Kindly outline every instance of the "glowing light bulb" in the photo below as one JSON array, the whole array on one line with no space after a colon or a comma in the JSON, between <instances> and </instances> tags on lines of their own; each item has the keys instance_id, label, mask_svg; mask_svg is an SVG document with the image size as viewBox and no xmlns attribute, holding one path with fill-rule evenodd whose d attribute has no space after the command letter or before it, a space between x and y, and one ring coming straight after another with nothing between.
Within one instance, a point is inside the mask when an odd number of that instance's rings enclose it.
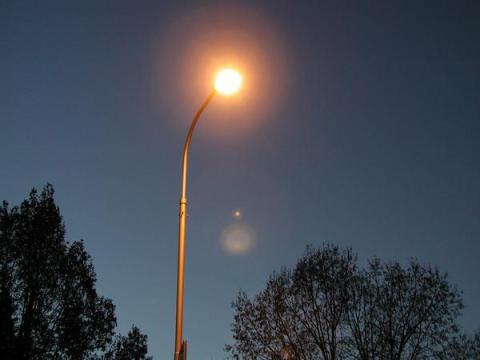
<instances>
[{"instance_id":1,"label":"glowing light bulb","mask_svg":"<svg viewBox=\"0 0 480 360\"><path fill-rule=\"evenodd\" d=\"M216 91L224 95L232 95L237 92L240 88L242 84L243 80L242 76L236 71L232 69L223 69L218 73L216 77L214 86Z\"/></svg>"}]
</instances>

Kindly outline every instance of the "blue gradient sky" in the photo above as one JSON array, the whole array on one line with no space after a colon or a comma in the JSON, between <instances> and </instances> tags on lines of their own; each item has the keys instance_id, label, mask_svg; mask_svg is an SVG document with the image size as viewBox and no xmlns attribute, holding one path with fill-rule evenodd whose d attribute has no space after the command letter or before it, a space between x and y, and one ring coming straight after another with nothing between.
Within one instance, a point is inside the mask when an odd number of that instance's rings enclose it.
<instances>
[{"instance_id":1,"label":"blue gradient sky","mask_svg":"<svg viewBox=\"0 0 480 360\"><path fill-rule=\"evenodd\" d=\"M197 66L198 53L231 39L209 64L213 64L242 43L239 57L249 58L251 75L247 71L243 96L236 100L215 99L207 110L193 141L190 172L185 311L185 330L191 360L224 358L222 346L230 340L231 302L241 287L251 295L260 290L269 274L284 265L292 266L308 244L332 243L354 247L362 262L373 256L405 262L412 257L440 267L463 290L466 307L461 323L467 331L480 327L480 262L480 3L477 1L388 1L317 1L185 2L151 1L1 1L0 6L0 198L16 204L33 188L52 182L66 224L68 240L83 238L94 261L100 293L113 299L116 305L120 331L126 332L133 322L148 334L151 353L158 359L169 359L173 352L178 192L181 148L190 118L204 97L211 69ZM227 254L218 242L223 230L236 221L255 230L256 237L254 249L240 257ZM234 220L231 213L236 207L243 210L242 220ZM210 53L204 53L200 60L208 62Z\"/></svg>"}]
</instances>

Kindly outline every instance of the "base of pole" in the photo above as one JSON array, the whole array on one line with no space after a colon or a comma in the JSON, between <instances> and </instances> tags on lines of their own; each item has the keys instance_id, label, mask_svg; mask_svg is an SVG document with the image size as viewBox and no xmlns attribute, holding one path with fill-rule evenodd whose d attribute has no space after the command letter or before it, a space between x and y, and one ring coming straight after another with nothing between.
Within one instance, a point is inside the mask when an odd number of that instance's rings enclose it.
<instances>
[{"instance_id":1,"label":"base of pole","mask_svg":"<svg viewBox=\"0 0 480 360\"><path fill-rule=\"evenodd\" d=\"M187 342L185 341L183 341L180 353L180 357L179 355L180 360L187 360Z\"/></svg>"}]
</instances>

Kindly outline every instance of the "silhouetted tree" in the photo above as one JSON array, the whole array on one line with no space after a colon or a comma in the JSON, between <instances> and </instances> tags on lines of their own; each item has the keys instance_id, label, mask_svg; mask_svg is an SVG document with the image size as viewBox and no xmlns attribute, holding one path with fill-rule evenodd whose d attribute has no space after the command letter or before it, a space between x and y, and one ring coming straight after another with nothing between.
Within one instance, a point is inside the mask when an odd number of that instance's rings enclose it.
<instances>
[{"instance_id":1,"label":"silhouetted tree","mask_svg":"<svg viewBox=\"0 0 480 360\"><path fill-rule=\"evenodd\" d=\"M326 246L320 249L307 248L305 255L300 259L294 271L284 269L279 273L274 273L267 282L266 288L251 300L242 291L233 305L235 313L232 325L233 337L235 341L233 345L227 345L226 349L236 358L270 360L289 356L293 359L311 360L316 359L341 359L343 336L346 314L349 304L348 292L356 270L355 258L350 249L343 249L333 246Z\"/></svg>"},{"instance_id":2,"label":"silhouetted tree","mask_svg":"<svg viewBox=\"0 0 480 360\"><path fill-rule=\"evenodd\" d=\"M52 185L47 185L39 195L34 188L27 199L20 206L10 208L5 201L0 207L0 359L78 359L97 358L111 344L116 323L112 300L98 295L95 287L96 277L91 259L86 251L82 241L76 241L71 244L65 241L65 230L61 215L53 197L54 191Z\"/></svg>"},{"instance_id":3,"label":"silhouetted tree","mask_svg":"<svg viewBox=\"0 0 480 360\"><path fill-rule=\"evenodd\" d=\"M397 263L384 264L379 259L373 259L365 270L359 273L350 290L351 305L346 322L350 331L352 348L352 358L365 360L376 359L432 359L443 353L451 340L459 332L455 321L459 315L463 305L458 291L448 283L446 275L442 274L436 269L420 265L417 261L411 261L408 267L404 268Z\"/></svg>"},{"instance_id":4,"label":"silhouetted tree","mask_svg":"<svg viewBox=\"0 0 480 360\"><path fill-rule=\"evenodd\" d=\"M449 345L445 351L439 354L438 358L441 360L465 360L480 359L480 330L478 330L473 336L462 334L453 338L450 342Z\"/></svg>"},{"instance_id":5,"label":"silhouetted tree","mask_svg":"<svg viewBox=\"0 0 480 360\"><path fill-rule=\"evenodd\" d=\"M18 357L16 353L17 341L15 334L16 311L16 307L12 298L12 280L10 274L13 267L14 257L12 253L12 217L8 209L8 204L5 201L0 208L0 359L14 359Z\"/></svg>"},{"instance_id":6,"label":"silhouetted tree","mask_svg":"<svg viewBox=\"0 0 480 360\"><path fill-rule=\"evenodd\" d=\"M11 295L11 284L8 283L8 279L3 269L0 269L0 359L13 359L17 358L16 352L16 342L14 326L14 319L15 309Z\"/></svg>"},{"instance_id":7,"label":"silhouetted tree","mask_svg":"<svg viewBox=\"0 0 480 360\"><path fill-rule=\"evenodd\" d=\"M147 336L142 334L139 329L134 325L127 335L128 336L123 336L117 335L109 351L105 354L104 360L151 360L152 358L148 356Z\"/></svg>"},{"instance_id":8,"label":"silhouetted tree","mask_svg":"<svg viewBox=\"0 0 480 360\"><path fill-rule=\"evenodd\" d=\"M340 358L343 347L345 329L346 325L344 321L350 305L349 290L353 284L354 276L356 269L356 258L352 253L351 249L344 249L334 246L327 245L320 249L307 248L305 255L297 262L293 278L293 287L296 297L296 301L300 304L301 312L296 317L307 331L311 340L315 345L322 359L331 360Z\"/></svg>"},{"instance_id":9,"label":"silhouetted tree","mask_svg":"<svg viewBox=\"0 0 480 360\"><path fill-rule=\"evenodd\" d=\"M459 337L456 322L463 305L459 293L455 287L448 283L446 276L435 269L421 265L413 260L406 268L397 263L382 263L379 259L372 260L364 270L358 268L356 257L349 248L343 249L329 244L319 249L308 248L292 272L286 269L272 275L267 282L265 289L251 299L242 291L233 304L234 314L232 328L234 343L225 347L233 358L250 360L259 359L267 360L278 359L304 360L323 359L360 359L364 360L385 359L446 359L445 354L449 351L453 352L459 343L468 344L468 349L474 349L479 337ZM467 350L465 356L457 359L476 359L474 350Z\"/></svg>"}]
</instances>

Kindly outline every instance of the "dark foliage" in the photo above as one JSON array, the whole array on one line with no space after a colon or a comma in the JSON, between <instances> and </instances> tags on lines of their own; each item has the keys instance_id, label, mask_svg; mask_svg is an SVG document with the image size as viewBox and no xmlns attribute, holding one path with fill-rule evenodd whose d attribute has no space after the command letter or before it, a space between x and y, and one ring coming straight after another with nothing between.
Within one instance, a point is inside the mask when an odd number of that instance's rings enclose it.
<instances>
[{"instance_id":1,"label":"dark foliage","mask_svg":"<svg viewBox=\"0 0 480 360\"><path fill-rule=\"evenodd\" d=\"M412 260L408 266L404 267L397 263L384 263L377 259L372 260L365 269L359 269L356 259L351 250L328 245L318 249L308 248L305 254L298 262L293 271L285 270L273 274L269 279L264 290L250 300L242 291L233 304L235 313L232 328L234 343L225 347L233 358L251 360L262 359L266 360L279 359L311 360L358 359L364 360L385 359L410 360L431 359L447 359L470 360L479 359L480 334L471 337L459 335L456 321L463 306L459 291L447 281L447 277L436 269L422 265Z\"/></svg>"},{"instance_id":2,"label":"dark foliage","mask_svg":"<svg viewBox=\"0 0 480 360\"><path fill-rule=\"evenodd\" d=\"M439 355L439 359L444 360L455 360L476 359L480 359L480 329L472 336L464 334L457 336L450 342L449 346L446 351Z\"/></svg>"},{"instance_id":3,"label":"dark foliage","mask_svg":"<svg viewBox=\"0 0 480 360\"><path fill-rule=\"evenodd\" d=\"M147 343L147 336L142 334L139 329L134 325L129 332L127 336L123 336L117 335L112 345L110 350L105 354L104 360L151 360L151 357L147 356L148 352Z\"/></svg>"},{"instance_id":4,"label":"dark foliage","mask_svg":"<svg viewBox=\"0 0 480 360\"><path fill-rule=\"evenodd\" d=\"M96 277L91 259L86 251L82 241L77 241L70 244L65 241L65 230L62 218L53 198L54 191L52 185L47 185L39 195L34 188L28 198L18 207L10 208L5 201L0 207L0 359L82 359L97 358L111 345L116 324L115 309L111 300L98 295L95 287ZM146 338L136 329L136 337L125 346L136 347L135 340L140 340L140 346L146 353Z\"/></svg>"},{"instance_id":5,"label":"dark foliage","mask_svg":"<svg viewBox=\"0 0 480 360\"><path fill-rule=\"evenodd\" d=\"M405 269L397 263L383 264L376 258L371 262L366 270L360 273L351 291L352 305L347 322L351 331L355 358L364 359L389 358L396 359L431 359L442 353L458 331L455 321L463 305L458 291L448 283L446 276L435 269L422 266L413 260Z\"/></svg>"}]
</instances>

